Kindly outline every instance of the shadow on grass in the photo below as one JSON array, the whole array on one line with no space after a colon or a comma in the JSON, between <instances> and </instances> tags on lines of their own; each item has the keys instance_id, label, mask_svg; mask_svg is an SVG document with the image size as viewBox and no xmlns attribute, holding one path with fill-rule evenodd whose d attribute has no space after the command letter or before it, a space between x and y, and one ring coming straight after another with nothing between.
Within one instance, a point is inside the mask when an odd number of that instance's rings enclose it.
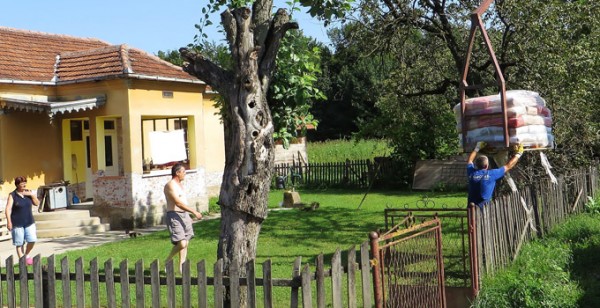
<instances>
[{"instance_id":1,"label":"shadow on grass","mask_svg":"<svg viewBox=\"0 0 600 308\"><path fill-rule=\"evenodd\" d=\"M600 236L594 245L585 248L577 249L573 251L574 258L572 278L578 281L579 286L583 289L584 293L578 304L579 307L600 307Z\"/></svg>"},{"instance_id":2,"label":"shadow on grass","mask_svg":"<svg viewBox=\"0 0 600 308\"><path fill-rule=\"evenodd\" d=\"M350 189L328 188L323 189L297 189L298 192L303 193L308 193L316 195L330 195L334 194L339 195L358 195L362 196L366 194L376 194L391 197L417 197L442 198L466 197L467 190L461 191L446 192L426 191L404 190L376 189L371 190L365 189ZM272 190L272 192L280 192L283 194L284 190Z\"/></svg>"}]
</instances>

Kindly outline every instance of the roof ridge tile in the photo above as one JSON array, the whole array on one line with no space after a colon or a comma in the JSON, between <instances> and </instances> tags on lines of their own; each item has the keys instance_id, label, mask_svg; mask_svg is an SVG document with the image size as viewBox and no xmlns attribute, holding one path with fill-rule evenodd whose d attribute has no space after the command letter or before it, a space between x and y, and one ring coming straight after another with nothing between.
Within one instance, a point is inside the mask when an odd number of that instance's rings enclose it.
<instances>
[{"instance_id":1,"label":"roof ridge tile","mask_svg":"<svg viewBox=\"0 0 600 308\"><path fill-rule=\"evenodd\" d=\"M66 38L80 40L85 40L93 42L106 44L111 46L111 44L103 40L97 38L87 37L81 37L65 34L59 34L40 31L20 29L3 26L0 26L0 31L4 31L11 32L17 34L21 33L24 34L28 34L46 36L54 37L59 38Z\"/></svg>"},{"instance_id":2,"label":"roof ridge tile","mask_svg":"<svg viewBox=\"0 0 600 308\"><path fill-rule=\"evenodd\" d=\"M129 51L130 47L125 44L122 44L120 50L121 57L123 68L123 73L128 74L133 74L134 72L133 67L132 67L129 55Z\"/></svg>"}]
</instances>

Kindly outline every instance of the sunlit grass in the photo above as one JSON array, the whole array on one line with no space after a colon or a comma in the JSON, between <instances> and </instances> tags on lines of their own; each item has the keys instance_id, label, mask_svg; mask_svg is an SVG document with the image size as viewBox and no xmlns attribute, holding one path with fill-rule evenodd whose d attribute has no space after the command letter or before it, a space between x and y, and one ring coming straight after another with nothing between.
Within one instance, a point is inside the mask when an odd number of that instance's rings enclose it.
<instances>
[{"instance_id":1,"label":"sunlit grass","mask_svg":"<svg viewBox=\"0 0 600 308\"><path fill-rule=\"evenodd\" d=\"M345 252L354 245L358 251L361 243L368 240L368 233L385 227L384 212L385 207L400 207L406 204L415 204L424 197L430 198L440 205L460 206L466 203L465 193L427 193L427 196L420 192L382 191L370 192L365 196L366 190L303 190L299 191L302 201L306 203L318 202L320 206L316 211L304 211L297 209L280 209L279 204L283 199L283 190L272 190L269 200L269 206L272 210L262 225L256 258L257 276L261 277L261 264L269 258L272 262L272 277L291 279L294 260L301 256L303 264L310 263L313 271L316 258L320 253L324 254L325 264L329 268L333 254L338 248ZM145 268L149 268L150 263L157 259L163 267L164 260L172 246L169 239L169 234L167 229L141 236L82 250L71 251L57 256L57 262L67 255L73 272L74 261L79 258L83 258L85 267L89 269L89 262L96 257L102 273L104 262L111 258L116 269L122 260L127 259L129 263L130 275L133 276L135 262L143 259ZM192 274L196 274L195 263L205 259L208 276L213 276L213 265L217 259L217 248L220 229L220 218L200 221L194 224L195 237L190 243L188 257L192 264ZM274 296L279 303L289 304L290 296L290 289L285 287L274 287ZM132 292L136 289L131 285Z\"/></svg>"},{"instance_id":2,"label":"sunlit grass","mask_svg":"<svg viewBox=\"0 0 600 308\"><path fill-rule=\"evenodd\" d=\"M346 159L353 160L363 160L372 159L375 157L385 157L390 155L391 149L384 140L362 140L358 141L346 140L330 140L332 141L316 142L311 142L307 143L307 151L309 159L311 163L318 163L341 162L346 161Z\"/></svg>"}]
</instances>

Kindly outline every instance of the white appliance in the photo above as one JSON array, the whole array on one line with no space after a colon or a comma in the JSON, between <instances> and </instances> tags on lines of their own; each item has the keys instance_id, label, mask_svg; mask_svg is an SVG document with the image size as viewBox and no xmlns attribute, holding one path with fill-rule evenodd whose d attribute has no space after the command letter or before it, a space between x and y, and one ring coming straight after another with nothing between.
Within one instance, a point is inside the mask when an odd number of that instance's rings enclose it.
<instances>
[{"instance_id":1,"label":"white appliance","mask_svg":"<svg viewBox=\"0 0 600 308\"><path fill-rule=\"evenodd\" d=\"M47 208L54 210L54 209L67 208L68 202L67 190L65 186L56 186L52 187L46 187L47 191L47 202L48 200Z\"/></svg>"}]
</instances>

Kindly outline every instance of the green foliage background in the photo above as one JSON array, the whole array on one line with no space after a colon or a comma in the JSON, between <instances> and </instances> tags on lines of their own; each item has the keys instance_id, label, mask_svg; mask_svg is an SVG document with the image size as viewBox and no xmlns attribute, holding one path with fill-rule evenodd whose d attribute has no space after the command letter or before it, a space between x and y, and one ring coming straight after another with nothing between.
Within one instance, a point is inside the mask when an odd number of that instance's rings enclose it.
<instances>
[{"instance_id":1,"label":"green foliage background","mask_svg":"<svg viewBox=\"0 0 600 308\"><path fill-rule=\"evenodd\" d=\"M363 138L387 138L394 149L394 154L408 172L418 159L436 158L441 159L460 152L455 121L451 108L459 102L458 88L467 51L471 12L479 5L481 1L446 1L440 0L422 1L402 0L396 1L364 0L359 2L353 15L346 17L347 23L330 33L335 51L323 59L323 84L328 100L315 115L325 117L317 134L321 138L333 138L354 132ZM597 158L600 151L600 114L598 107L600 92L600 20L600 3L596 1L505 0L494 2L482 18L486 27L506 81L507 89L522 89L535 91L545 98L553 114L553 130L556 146L555 150L547 151L555 173L561 173L574 166L584 166ZM493 84L496 78L487 50L481 46L482 38L478 33L473 51L468 79L469 84ZM543 171L538 156L526 155L517 168L525 181L534 181ZM469 97L497 93L498 89L493 87L483 90L474 90L467 93ZM342 127L341 131L329 131L328 127Z\"/></svg>"}]
</instances>

